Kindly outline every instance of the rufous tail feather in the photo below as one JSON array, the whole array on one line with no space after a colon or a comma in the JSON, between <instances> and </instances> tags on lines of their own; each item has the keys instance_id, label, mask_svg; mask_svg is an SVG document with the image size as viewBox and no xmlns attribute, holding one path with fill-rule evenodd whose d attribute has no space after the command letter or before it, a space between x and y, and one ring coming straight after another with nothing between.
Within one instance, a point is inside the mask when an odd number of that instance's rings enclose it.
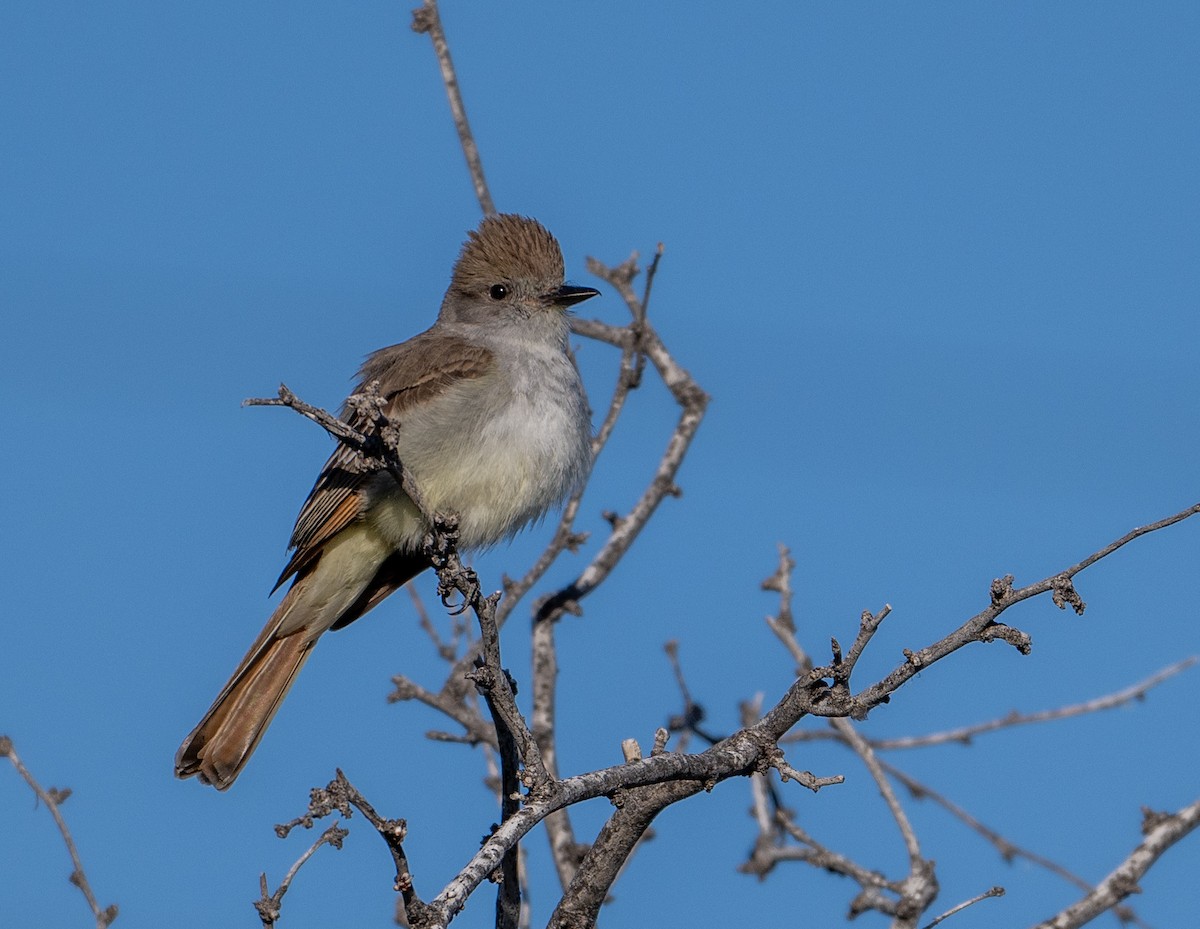
<instances>
[{"instance_id":1,"label":"rufous tail feather","mask_svg":"<svg viewBox=\"0 0 1200 929\"><path fill-rule=\"evenodd\" d=\"M289 604L285 599L208 711L180 747L175 760L175 774L182 778L198 775L201 781L224 791L232 784L253 752L309 655L314 642L304 629L282 637L276 637L277 619Z\"/></svg>"}]
</instances>

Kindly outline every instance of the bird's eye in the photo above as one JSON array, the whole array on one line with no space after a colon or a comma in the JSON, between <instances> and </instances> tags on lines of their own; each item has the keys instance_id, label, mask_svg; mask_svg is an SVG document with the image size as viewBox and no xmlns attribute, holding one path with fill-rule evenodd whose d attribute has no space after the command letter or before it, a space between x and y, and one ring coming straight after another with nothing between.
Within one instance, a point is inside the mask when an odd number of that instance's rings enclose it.
<instances>
[{"instance_id":1,"label":"bird's eye","mask_svg":"<svg viewBox=\"0 0 1200 929\"><path fill-rule=\"evenodd\" d=\"M488 292L491 299L498 301L502 300L508 295L509 291L508 287L503 284L495 284L490 287Z\"/></svg>"}]
</instances>

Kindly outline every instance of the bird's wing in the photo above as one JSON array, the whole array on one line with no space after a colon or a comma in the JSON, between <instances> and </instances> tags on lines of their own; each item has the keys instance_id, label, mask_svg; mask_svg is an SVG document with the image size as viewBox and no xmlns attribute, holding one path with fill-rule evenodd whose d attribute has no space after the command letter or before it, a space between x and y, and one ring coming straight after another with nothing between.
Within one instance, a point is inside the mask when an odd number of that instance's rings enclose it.
<instances>
[{"instance_id":1,"label":"bird's wing","mask_svg":"<svg viewBox=\"0 0 1200 929\"><path fill-rule=\"evenodd\" d=\"M489 350L456 337L427 331L403 343L377 351L368 358L360 372L360 382L354 393L361 393L371 381L379 380L379 393L385 402L383 412L391 424L402 424L405 411L434 397L456 382L482 376L490 369L492 356ZM302 573L314 565L326 543L363 512L363 485L373 474L356 468L358 452L340 443L325 465L298 516L289 546L293 553L276 584L276 589L292 576ZM360 433L373 434L377 428L367 415L347 405L342 412L343 419Z\"/></svg>"}]
</instances>

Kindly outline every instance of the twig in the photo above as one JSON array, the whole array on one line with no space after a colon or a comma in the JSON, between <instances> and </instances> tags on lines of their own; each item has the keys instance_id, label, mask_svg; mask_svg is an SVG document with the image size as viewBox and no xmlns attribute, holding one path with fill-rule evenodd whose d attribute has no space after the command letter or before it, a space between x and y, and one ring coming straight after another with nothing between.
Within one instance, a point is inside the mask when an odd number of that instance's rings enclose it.
<instances>
[{"instance_id":1,"label":"twig","mask_svg":"<svg viewBox=\"0 0 1200 929\"><path fill-rule=\"evenodd\" d=\"M553 778L558 778L556 738L556 689L558 670L554 623L538 623L533 627L532 646L533 659L532 664L533 689L532 732L539 747L548 775ZM561 887L564 891L573 879L580 860L580 851L569 815L564 809L547 815L545 824L552 856Z\"/></svg>"},{"instance_id":2,"label":"twig","mask_svg":"<svg viewBox=\"0 0 1200 929\"><path fill-rule=\"evenodd\" d=\"M389 848L396 870L393 889L399 893L410 922L414 922L424 917L424 905L416 893L403 845L407 832L407 820L382 818L361 793L348 780L342 771L337 769L335 779L322 788L314 788L310 793L310 800L305 814L287 823L276 825L275 832L281 838L286 838L294 827L312 828L316 820L336 812L348 820L356 809L368 820ZM298 868L326 838L325 834L294 867L272 899L266 896L265 874L262 879L263 897L260 903L269 904L274 898L276 907L273 919L278 919L278 903ZM342 840L348 832L342 828L339 834L333 833L329 843L340 849Z\"/></svg>"},{"instance_id":3,"label":"twig","mask_svg":"<svg viewBox=\"0 0 1200 929\"><path fill-rule=\"evenodd\" d=\"M763 878L780 860L796 860L853 878L861 887L850 907L853 915L872 909L894 916L923 912L936 895L937 885L932 863L921 858L917 837L897 800L868 741L846 719L834 719L831 726L838 740L853 748L869 770L896 821L909 853L910 869L907 879L893 882L817 842L793 821L789 812L783 809L774 792L754 791L754 814L760 830L753 852L740 869ZM777 570L760 587L779 594L778 613L765 621L797 664L797 676L813 674L813 661L799 641L792 605L793 593L790 577L796 565L787 548L780 544ZM853 665L891 608L886 606L878 615L864 610L860 620L860 629L847 662L836 639L832 641L832 692L845 698ZM805 845L801 848L783 845L780 830ZM769 819L765 807L769 795L776 813Z\"/></svg>"},{"instance_id":4,"label":"twig","mask_svg":"<svg viewBox=\"0 0 1200 929\"><path fill-rule=\"evenodd\" d=\"M1028 713L1011 712L1003 717L951 730L921 736L868 740L875 750L899 750L925 747L953 742L969 744L975 736L1015 726L1052 721L1118 708L1134 701L1144 699L1148 691L1195 665L1199 658L1192 656L1168 666L1140 682L1117 692L1080 703L1058 708Z\"/></svg>"},{"instance_id":5,"label":"twig","mask_svg":"<svg viewBox=\"0 0 1200 929\"><path fill-rule=\"evenodd\" d=\"M638 272L635 254L616 272L609 270L607 280L620 282L618 288L633 318L630 325L620 330L627 336L616 341L622 351L616 383L605 416L592 441L593 464L607 444L631 391L640 385L645 356L641 348L652 283L664 251L660 242L648 271L641 301L634 296L630 284ZM575 533L573 527L584 488L579 488L565 507L554 536L534 565L520 581L505 583L505 598L498 609L498 622L502 625L505 619L520 600L544 574L564 550L575 551L588 537L587 533ZM603 277L604 266L592 259L588 263L592 271ZM579 320L572 320L573 331L580 332Z\"/></svg>"},{"instance_id":6,"label":"twig","mask_svg":"<svg viewBox=\"0 0 1200 929\"><path fill-rule=\"evenodd\" d=\"M784 810L776 810L772 823L804 847L774 845L766 833L761 834L750 859L737 870L764 878L779 861L795 860L802 861L822 869L851 878L865 891L877 892L886 890L899 894L900 883L891 881L878 872L865 868L846 856L828 849L805 831Z\"/></svg>"},{"instance_id":7,"label":"twig","mask_svg":"<svg viewBox=\"0 0 1200 929\"><path fill-rule=\"evenodd\" d=\"M884 678L855 695L850 702L849 715L864 719L871 709L886 701L899 686L934 663L968 644L1002 639L1026 654L1032 649L1028 635L1014 628L997 622L998 617L1011 606L1037 595L1050 592L1056 605L1063 609L1069 603L1080 614L1086 606L1072 585L1072 579L1079 573L1133 540L1154 531L1171 526L1200 512L1200 504L1196 504L1172 516L1133 530L1076 564L1063 571L1022 588L1014 589L1012 576L1007 576L992 583L990 605L953 632L932 645L914 652L906 650L904 663ZM844 707L832 705L841 701L831 701L829 715L846 715Z\"/></svg>"},{"instance_id":8,"label":"twig","mask_svg":"<svg viewBox=\"0 0 1200 929\"><path fill-rule=\"evenodd\" d=\"M444 688L435 694L404 675L396 675L391 678L395 688L387 697L389 703L415 700L446 715L463 727L465 734L455 739L473 745L484 744L496 746L496 734L493 726L483 719L475 705L464 700L461 692L456 689ZM453 740L442 733L427 733L427 737L443 741Z\"/></svg>"},{"instance_id":9,"label":"twig","mask_svg":"<svg viewBox=\"0 0 1200 929\"><path fill-rule=\"evenodd\" d=\"M1049 859L1015 844L1008 840L995 830L981 822L961 807L937 791L888 762L881 762L882 767L908 790L913 797L919 800L928 799L945 810L990 843L1007 863L1021 857L1082 889L1090 889L1090 883Z\"/></svg>"},{"instance_id":10,"label":"twig","mask_svg":"<svg viewBox=\"0 0 1200 929\"><path fill-rule=\"evenodd\" d=\"M1146 534L1168 527L1200 513L1200 502L1178 513L1144 526L1135 528L1123 536L1064 571L1060 576L1071 579L1084 570L1130 542ZM1022 589L1014 593L1014 597L1024 598L1042 593L1054 586L1054 578ZM1077 612L1083 613L1082 605L1077 608ZM1065 604L1058 604L1061 608L1065 608Z\"/></svg>"},{"instance_id":11,"label":"twig","mask_svg":"<svg viewBox=\"0 0 1200 929\"><path fill-rule=\"evenodd\" d=\"M670 718L667 722L668 732L692 733L709 745L714 745L721 741L724 736L718 736L700 727L700 723L704 721L706 714L704 707L693 700L679 658L679 647L677 641L671 640L664 644L663 649L669 661L684 704L682 712ZM682 742L677 746L677 750L682 751L684 747Z\"/></svg>"},{"instance_id":12,"label":"twig","mask_svg":"<svg viewBox=\"0 0 1200 929\"><path fill-rule=\"evenodd\" d=\"M766 622L788 648L801 671L809 669L803 666L807 660L807 656L795 640L796 626L792 607L793 593L791 582L791 576L796 564L787 546L778 544L779 562L775 572L761 583L761 589L778 593L780 601L777 616L767 616Z\"/></svg>"},{"instance_id":13,"label":"twig","mask_svg":"<svg viewBox=\"0 0 1200 929\"><path fill-rule=\"evenodd\" d=\"M709 399L690 376L670 355L652 327L647 323L638 338L641 346L681 408L680 416L653 477L643 494L627 514L611 518L612 530L598 552L576 579L539 603L535 621L554 621L566 613L579 611L579 602L608 577L631 546L665 497L676 496L681 492L674 479L701 422ZM574 319L572 325L573 331L621 346L634 337L628 328L611 327L599 322Z\"/></svg>"},{"instance_id":14,"label":"twig","mask_svg":"<svg viewBox=\"0 0 1200 929\"><path fill-rule=\"evenodd\" d=\"M494 214L496 210L484 176L482 163L468 123L466 112L447 41L442 26L436 0L423 0L422 7L414 10L411 28L418 33L427 33L430 37L440 68L456 129L478 200L484 215Z\"/></svg>"},{"instance_id":15,"label":"twig","mask_svg":"<svg viewBox=\"0 0 1200 929\"><path fill-rule=\"evenodd\" d=\"M50 812L63 838L72 862L73 870L69 878L70 882L79 888L94 916L97 929L106 929L117 918L119 910L116 904L101 908L91 888L75 843L60 809L62 803L72 794L69 788L43 788L25 766L15 751L11 737L0 735L0 757L7 757L15 769Z\"/></svg>"},{"instance_id":16,"label":"twig","mask_svg":"<svg viewBox=\"0 0 1200 929\"><path fill-rule=\"evenodd\" d=\"M934 864L922 857L919 843L914 830L887 777L879 760L864 738L859 734L851 722L843 718L830 720L833 726L860 758L869 771L895 822L904 842L909 857L910 867L909 877L903 882L900 906L906 912L918 915L925 912L937 895L938 887L934 874Z\"/></svg>"},{"instance_id":17,"label":"twig","mask_svg":"<svg viewBox=\"0 0 1200 929\"><path fill-rule=\"evenodd\" d=\"M280 917L282 900L299 870L313 855L321 845L328 844L340 850L344 839L348 834L348 830L343 829L336 822L325 830L291 867L274 893L269 895L266 872L260 874L260 898L254 904L263 926L267 929L274 926Z\"/></svg>"},{"instance_id":18,"label":"twig","mask_svg":"<svg viewBox=\"0 0 1200 929\"><path fill-rule=\"evenodd\" d=\"M403 842L407 835L407 820L400 818L385 818L379 815L374 808L366 799L348 780L339 768L336 772L335 783L350 804L354 806L375 829L389 848L396 870L394 889L401 894L407 910L420 903L413 887L412 877L403 847Z\"/></svg>"},{"instance_id":19,"label":"twig","mask_svg":"<svg viewBox=\"0 0 1200 929\"><path fill-rule=\"evenodd\" d=\"M319 425L342 444L357 453L357 466L364 471L386 470L391 473L428 522L432 523L434 514L430 512L419 489L408 470L404 468L394 445L395 430L382 411L383 399L378 393L379 383L376 379L346 401L372 424L374 431L368 434L359 431L327 411L302 401L285 384L281 384L276 398L249 398L243 401L243 406L281 406L290 408Z\"/></svg>"},{"instance_id":20,"label":"twig","mask_svg":"<svg viewBox=\"0 0 1200 929\"><path fill-rule=\"evenodd\" d=\"M922 929L931 929L950 917L967 908L985 899L999 897L1005 894L1004 887L994 886L988 890L968 900L958 904L928 923Z\"/></svg>"},{"instance_id":21,"label":"twig","mask_svg":"<svg viewBox=\"0 0 1200 929\"><path fill-rule=\"evenodd\" d=\"M1145 838L1120 865L1078 901L1051 918L1037 925L1036 929L1077 929L1112 907L1131 894L1141 892L1137 882L1161 856L1169 848L1200 826L1200 799L1172 814L1154 813L1144 809L1143 832Z\"/></svg>"}]
</instances>

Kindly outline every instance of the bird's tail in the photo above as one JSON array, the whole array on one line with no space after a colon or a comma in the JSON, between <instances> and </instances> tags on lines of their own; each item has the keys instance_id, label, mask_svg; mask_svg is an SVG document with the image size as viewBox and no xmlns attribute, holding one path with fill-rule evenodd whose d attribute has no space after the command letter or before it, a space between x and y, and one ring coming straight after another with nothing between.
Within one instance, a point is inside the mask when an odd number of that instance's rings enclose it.
<instances>
[{"instance_id":1,"label":"bird's tail","mask_svg":"<svg viewBox=\"0 0 1200 929\"><path fill-rule=\"evenodd\" d=\"M255 749L310 653L315 640L303 628L285 635L278 635L282 619L291 608L292 588L201 721L183 742L175 757L175 774L182 779L196 775L204 782L224 791L232 784Z\"/></svg>"},{"instance_id":2,"label":"bird's tail","mask_svg":"<svg viewBox=\"0 0 1200 929\"><path fill-rule=\"evenodd\" d=\"M425 557L397 551L387 555L369 547L374 542L351 537L350 544L326 550L312 569L298 577L207 713L182 744L175 758L175 774L181 778L196 776L223 791L233 783L258 744L318 638L328 629L340 629L364 614L427 566Z\"/></svg>"}]
</instances>

